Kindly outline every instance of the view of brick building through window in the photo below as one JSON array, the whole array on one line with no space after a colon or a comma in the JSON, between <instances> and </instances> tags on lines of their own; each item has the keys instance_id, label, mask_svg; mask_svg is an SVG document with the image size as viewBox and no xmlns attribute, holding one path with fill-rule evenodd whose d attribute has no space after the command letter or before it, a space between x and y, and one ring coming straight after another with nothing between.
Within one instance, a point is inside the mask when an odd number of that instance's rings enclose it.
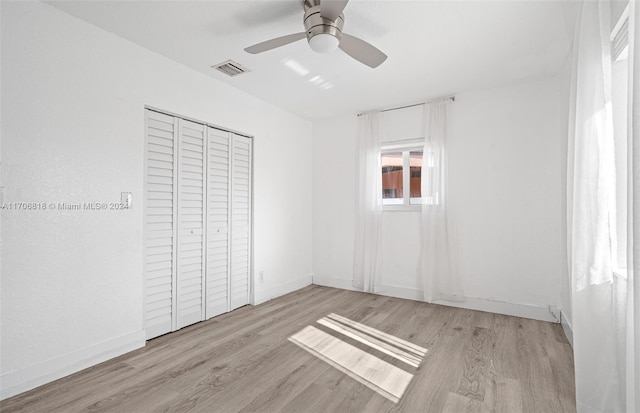
<instances>
[{"instance_id":1,"label":"view of brick building through window","mask_svg":"<svg viewBox=\"0 0 640 413\"><path fill-rule=\"evenodd\" d=\"M409 168L408 180L410 193L410 198L421 198L421 175L422 151L399 151L395 152L386 152L381 155L382 175L382 185L383 199L404 199L405 176L403 172L408 164Z\"/></svg>"}]
</instances>

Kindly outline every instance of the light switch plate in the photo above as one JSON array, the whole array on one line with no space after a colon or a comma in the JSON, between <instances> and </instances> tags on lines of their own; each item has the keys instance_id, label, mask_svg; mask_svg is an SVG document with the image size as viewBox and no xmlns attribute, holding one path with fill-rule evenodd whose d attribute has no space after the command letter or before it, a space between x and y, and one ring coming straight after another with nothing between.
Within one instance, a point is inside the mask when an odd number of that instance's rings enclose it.
<instances>
[{"instance_id":1,"label":"light switch plate","mask_svg":"<svg viewBox=\"0 0 640 413\"><path fill-rule=\"evenodd\" d=\"M126 206L127 209L131 209L132 207L132 193L130 192L121 192L121 203Z\"/></svg>"}]
</instances>

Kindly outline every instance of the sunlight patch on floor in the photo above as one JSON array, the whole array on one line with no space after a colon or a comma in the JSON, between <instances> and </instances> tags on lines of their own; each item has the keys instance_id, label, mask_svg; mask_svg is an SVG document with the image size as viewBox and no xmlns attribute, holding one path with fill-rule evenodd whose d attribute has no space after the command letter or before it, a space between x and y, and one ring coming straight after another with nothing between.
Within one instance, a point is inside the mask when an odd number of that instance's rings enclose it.
<instances>
[{"instance_id":1,"label":"sunlight patch on floor","mask_svg":"<svg viewBox=\"0 0 640 413\"><path fill-rule=\"evenodd\" d=\"M412 374L372 354L342 340L338 336L342 335L367 346L376 351L392 357L414 368L418 367L427 350L421 347L391 335L332 313L316 322L321 325L333 331L336 336L310 325L288 338L288 340L395 403L399 401L413 377Z\"/></svg>"}]
</instances>

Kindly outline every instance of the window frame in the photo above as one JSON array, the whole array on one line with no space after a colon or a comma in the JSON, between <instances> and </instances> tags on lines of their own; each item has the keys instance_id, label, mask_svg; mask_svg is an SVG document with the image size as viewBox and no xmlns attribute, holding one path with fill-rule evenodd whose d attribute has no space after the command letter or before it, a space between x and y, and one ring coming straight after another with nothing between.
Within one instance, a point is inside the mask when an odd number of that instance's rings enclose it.
<instances>
[{"instance_id":1,"label":"window frame","mask_svg":"<svg viewBox=\"0 0 640 413\"><path fill-rule=\"evenodd\" d=\"M399 141L381 142L380 159L384 153L402 152L403 197L404 198L381 198L381 203L383 211L420 211L425 198L412 198L410 188L411 171L410 164L410 152L415 151L424 151L425 138L414 139ZM382 177L382 172L380 167L380 180ZM392 200L396 202L387 202ZM396 200L402 200L398 203Z\"/></svg>"},{"instance_id":2,"label":"window frame","mask_svg":"<svg viewBox=\"0 0 640 413\"><path fill-rule=\"evenodd\" d=\"M611 229L614 233L613 240L613 261L614 273L626 277L628 260L628 223L627 218L628 176L629 172L627 163L628 147L628 114L627 109L629 72L628 59L629 42L628 44L629 5L627 5L611 33L611 82L612 93L611 98L611 108L616 170L627 170L625 175L616 173L616 193L615 224ZM621 112L623 121L619 121ZM623 96L619 93L626 90ZM615 74L625 74L619 77Z\"/></svg>"}]
</instances>

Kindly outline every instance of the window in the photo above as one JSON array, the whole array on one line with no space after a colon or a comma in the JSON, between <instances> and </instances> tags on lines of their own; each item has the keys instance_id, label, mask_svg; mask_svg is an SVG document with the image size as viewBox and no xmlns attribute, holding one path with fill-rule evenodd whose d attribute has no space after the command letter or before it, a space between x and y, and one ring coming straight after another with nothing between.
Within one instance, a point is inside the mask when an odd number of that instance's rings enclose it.
<instances>
[{"instance_id":1,"label":"window","mask_svg":"<svg viewBox=\"0 0 640 413\"><path fill-rule=\"evenodd\" d=\"M627 267L627 233L628 229L627 218L627 155L628 151L627 144L627 96L629 88L628 79L629 75L628 46L627 36L628 20L623 13L612 38L612 110L614 134L616 178L616 212L615 216L616 228L615 251L614 256L616 269L621 270Z\"/></svg>"},{"instance_id":2,"label":"window","mask_svg":"<svg viewBox=\"0 0 640 413\"><path fill-rule=\"evenodd\" d=\"M421 187L423 150L421 146L414 144L410 146L388 145L382 147L381 156L382 192L382 204L388 206L405 206L418 205L422 203Z\"/></svg>"}]
</instances>

